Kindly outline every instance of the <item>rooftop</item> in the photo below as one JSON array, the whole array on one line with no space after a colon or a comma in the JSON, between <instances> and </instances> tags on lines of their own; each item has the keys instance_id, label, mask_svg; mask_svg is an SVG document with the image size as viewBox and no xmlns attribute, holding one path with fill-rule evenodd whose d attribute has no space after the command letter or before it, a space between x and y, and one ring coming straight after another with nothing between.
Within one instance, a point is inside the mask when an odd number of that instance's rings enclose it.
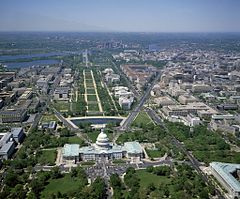
<instances>
[{"instance_id":1,"label":"rooftop","mask_svg":"<svg viewBox=\"0 0 240 199\"><path fill-rule=\"evenodd\" d=\"M63 156L70 156L68 157L74 156L78 156L79 154L79 144L65 144L64 147L63 152Z\"/></svg>"},{"instance_id":2,"label":"rooftop","mask_svg":"<svg viewBox=\"0 0 240 199\"><path fill-rule=\"evenodd\" d=\"M2 148L0 150L0 154L4 154L8 152L12 146L13 144L14 146L14 142L13 141L9 141L11 142L8 142L2 146Z\"/></svg>"},{"instance_id":3,"label":"rooftop","mask_svg":"<svg viewBox=\"0 0 240 199\"><path fill-rule=\"evenodd\" d=\"M13 128L12 127L11 132L13 136L14 137L18 137L18 135L22 132L23 128L19 127L17 128Z\"/></svg>"},{"instance_id":4,"label":"rooftop","mask_svg":"<svg viewBox=\"0 0 240 199\"><path fill-rule=\"evenodd\" d=\"M124 147L128 153L142 153L142 148L141 146L138 142L134 141L132 142L126 142L124 143Z\"/></svg>"},{"instance_id":5,"label":"rooftop","mask_svg":"<svg viewBox=\"0 0 240 199\"><path fill-rule=\"evenodd\" d=\"M222 162L214 162L210 163L210 165L225 181L234 191L240 192L240 182L231 174L237 170L240 170L240 164L220 163Z\"/></svg>"}]
</instances>

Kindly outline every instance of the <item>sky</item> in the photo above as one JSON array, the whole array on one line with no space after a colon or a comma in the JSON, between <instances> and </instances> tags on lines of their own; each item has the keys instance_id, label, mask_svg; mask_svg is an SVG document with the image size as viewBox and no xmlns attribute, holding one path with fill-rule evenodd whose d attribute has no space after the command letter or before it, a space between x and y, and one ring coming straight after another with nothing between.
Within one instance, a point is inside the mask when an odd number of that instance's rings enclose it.
<instances>
[{"instance_id":1,"label":"sky","mask_svg":"<svg viewBox=\"0 0 240 199\"><path fill-rule=\"evenodd\" d=\"M0 0L0 31L82 31L121 32L240 32L240 0Z\"/></svg>"}]
</instances>

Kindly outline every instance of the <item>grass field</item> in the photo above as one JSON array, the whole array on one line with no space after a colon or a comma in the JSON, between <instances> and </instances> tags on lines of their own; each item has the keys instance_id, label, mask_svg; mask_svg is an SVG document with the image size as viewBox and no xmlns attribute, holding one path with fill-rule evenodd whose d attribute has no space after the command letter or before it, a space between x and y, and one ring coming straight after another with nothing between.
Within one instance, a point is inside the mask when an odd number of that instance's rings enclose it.
<instances>
[{"instance_id":1,"label":"grass field","mask_svg":"<svg viewBox=\"0 0 240 199\"><path fill-rule=\"evenodd\" d=\"M50 150L43 150L42 149L41 154L38 158L38 162L42 165L53 165L55 164L56 154L56 149L52 149Z\"/></svg>"},{"instance_id":2,"label":"grass field","mask_svg":"<svg viewBox=\"0 0 240 199\"><path fill-rule=\"evenodd\" d=\"M94 84L92 83L86 83L87 90L89 88L94 88Z\"/></svg>"},{"instance_id":3,"label":"grass field","mask_svg":"<svg viewBox=\"0 0 240 199\"><path fill-rule=\"evenodd\" d=\"M113 160L112 163L115 164L126 164L126 161L121 159L115 159L117 160Z\"/></svg>"},{"instance_id":4,"label":"grass field","mask_svg":"<svg viewBox=\"0 0 240 199\"><path fill-rule=\"evenodd\" d=\"M97 163L94 161L88 161L86 162L82 162L81 165L84 166L91 166Z\"/></svg>"},{"instance_id":5,"label":"grass field","mask_svg":"<svg viewBox=\"0 0 240 199\"><path fill-rule=\"evenodd\" d=\"M154 122L150 119L150 118L147 113L142 111L142 112L139 113L135 119L132 124L134 126L144 125L149 124Z\"/></svg>"},{"instance_id":6,"label":"grass field","mask_svg":"<svg viewBox=\"0 0 240 199\"><path fill-rule=\"evenodd\" d=\"M87 94L96 94L95 91L95 89L87 89Z\"/></svg>"},{"instance_id":7,"label":"grass field","mask_svg":"<svg viewBox=\"0 0 240 199\"><path fill-rule=\"evenodd\" d=\"M70 108L69 105L71 103L65 102L56 102L55 104L54 102L54 107L60 112L68 112Z\"/></svg>"},{"instance_id":8,"label":"grass field","mask_svg":"<svg viewBox=\"0 0 240 199\"><path fill-rule=\"evenodd\" d=\"M84 143L84 142L81 138L77 136L72 136L74 137L69 137L68 139L68 143L71 144L78 144L83 145Z\"/></svg>"},{"instance_id":9,"label":"grass field","mask_svg":"<svg viewBox=\"0 0 240 199\"><path fill-rule=\"evenodd\" d=\"M169 184L171 181L171 179L165 176L158 176L154 174L150 173L145 170L137 170L136 172L140 180L140 184L141 188L147 187L150 183L152 183L157 186L160 184Z\"/></svg>"},{"instance_id":10,"label":"grass field","mask_svg":"<svg viewBox=\"0 0 240 199\"><path fill-rule=\"evenodd\" d=\"M41 198L48 199L51 194L54 193L61 192L63 194L68 192L77 190L81 181L80 179L76 178L71 178L69 174L64 174L66 175L62 178L50 180L49 184L47 185L41 194Z\"/></svg>"},{"instance_id":11,"label":"grass field","mask_svg":"<svg viewBox=\"0 0 240 199\"><path fill-rule=\"evenodd\" d=\"M54 114L50 114L48 115L43 115L41 121L42 122L47 122L54 121L58 121L58 120Z\"/></svg>"},{"instance_id":12,"label":"grass field","mask_svg":"<svg viewBox=\"0 0 240 199\"><path fill-rule=\"evenodd\" d=\"M96 142L97 137L99 134L99 132L89 132L91 133L87 133L88 137L93 141L91 142Z\"/></svg>"},{"instance_id":13,"label":"grass field","mask_svg":"<svg viewBox=\"0 0 240 199\"><path fill-rule=\"evenodd\" d=\"M146 149L146 151L149 157L152 158L158 158L163 156L164 155L162 151L158 150L152 150Z\"/></svg>"},{"instance_id":14,"label":"grass field","mask_svg":"<svg viewBox=\"0 0 240 199\"><path fill-rule=\"evenodd\" d=\"M96 95L87 95L87 100L90 101L97 101L97 99Z\"/></svg>"},{"instance_id":15,"label":"grass field","mask_svg":"<svg viewBox=\"0 0 240 199\"><path fill-rule=\"evenodd\" d=\"M88 111L99 111L99 109L98 104L88 104Z\"/></svg>"},{"instance_id":16,"label":"grass field","mask_svg":"<svg viewBox=\"0 0 240 199\"><path fill-rule=\"evenodd\" d=\"M92 83L94 81L91 79L86 79L86 81L85 79L86 83Z\"/></svg>"}]
</instances>

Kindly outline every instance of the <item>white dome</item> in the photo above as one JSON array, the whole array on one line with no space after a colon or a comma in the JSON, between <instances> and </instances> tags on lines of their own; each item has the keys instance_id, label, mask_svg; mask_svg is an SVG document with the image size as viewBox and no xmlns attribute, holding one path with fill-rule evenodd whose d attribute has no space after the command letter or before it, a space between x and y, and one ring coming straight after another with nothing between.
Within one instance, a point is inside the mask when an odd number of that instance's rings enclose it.
<instances>
[{"instance_id":1,"label":"white dome","mask_svg":"<svg viewBox=\"0 0 240 199\"><path fill-rule=\"evenodd\" d=\"M97 139L96 144L101 147L108 147L109 145L109 140L107 136L108 135L104 133L102 129L101 132L98 136Z\"/></svg>"}]
</instances>

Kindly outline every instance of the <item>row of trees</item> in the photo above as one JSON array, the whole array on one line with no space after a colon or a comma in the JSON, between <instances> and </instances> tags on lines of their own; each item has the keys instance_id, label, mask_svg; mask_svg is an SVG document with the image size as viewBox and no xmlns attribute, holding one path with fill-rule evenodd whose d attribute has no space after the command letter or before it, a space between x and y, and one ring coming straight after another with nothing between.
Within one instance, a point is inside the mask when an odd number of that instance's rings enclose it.
<instances>
[{"instance_id":1,"label":"row of trees","mask_svg":"<svg viewBox=\"0 0 240 199\"><path fill-rule=\"evenodd\" d=\"M216 132L208 130L206 126L198 126L193 129L193 131L190 131L190 128L180 123L176 123L166 122L168 128L171 133L178 139L185 144L186 148L190 151L193 151L194 156L199 160L204 162L207 163L214 161L222 161L227 162L240 163L240 153L238 152L233 151L230 149L230 145L221 137L221 135Z\"/></svg>"}]
</instances>

